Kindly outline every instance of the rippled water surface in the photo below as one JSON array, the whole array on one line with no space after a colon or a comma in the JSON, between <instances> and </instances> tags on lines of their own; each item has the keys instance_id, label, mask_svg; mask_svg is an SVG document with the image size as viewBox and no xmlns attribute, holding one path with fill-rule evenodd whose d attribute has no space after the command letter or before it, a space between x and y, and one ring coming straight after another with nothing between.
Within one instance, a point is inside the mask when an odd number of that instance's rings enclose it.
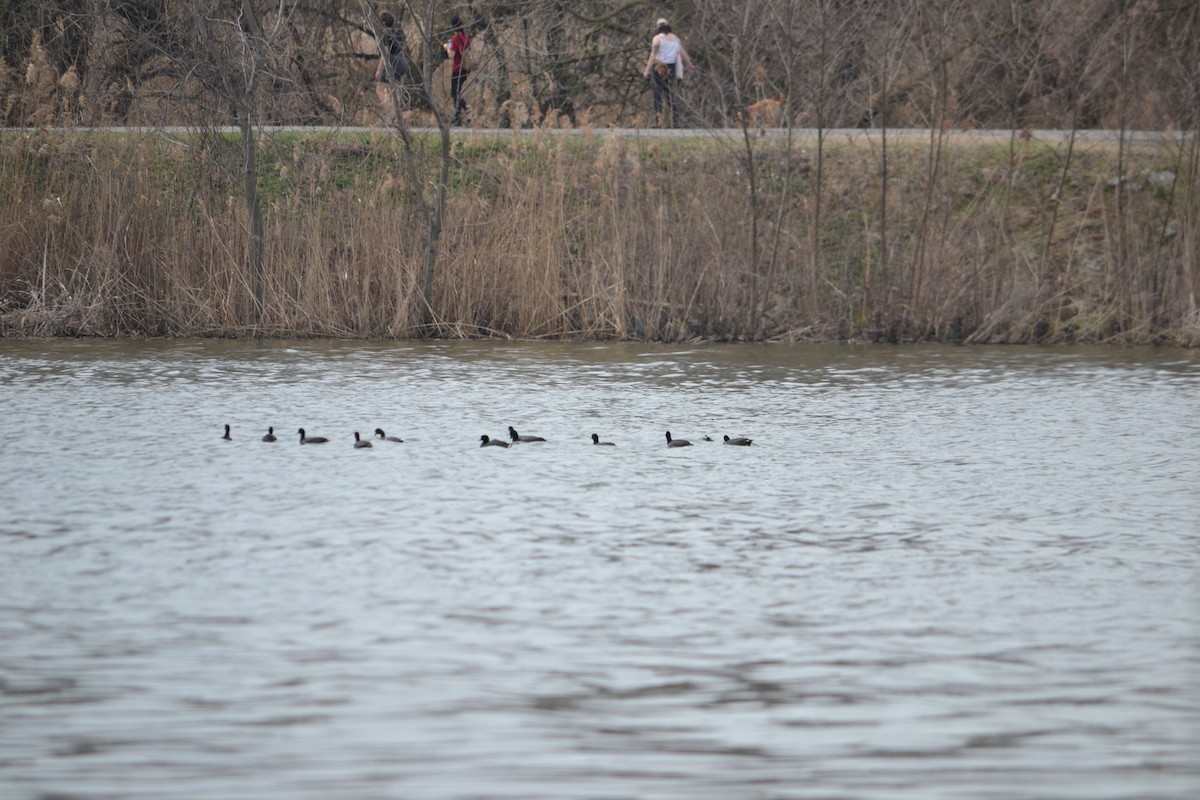
<instances>
[{"instance_id":1,"label":"rippled water surface","mask_svg":"<svg viewBox=\"0 0 1200 800\"><path fill-rule=\"evenodd\" d=\"M1191 798L1200 793L1200 357L1190 351L828 347L0 341L0 385L5 433L0 488L0 798L82 798ZM509 424L548 443L480 449L479 435L502 436ZM352 433L379 427L406 440L355 451ZM720 444L722 434L755 438L749 449ZM300 447L298 427L332 442ZM696 446L667 450L666 429ZM593 431L619 446L592 447ZM281 441L259 441L270 424Z\"/></svg>"}]
</instances>

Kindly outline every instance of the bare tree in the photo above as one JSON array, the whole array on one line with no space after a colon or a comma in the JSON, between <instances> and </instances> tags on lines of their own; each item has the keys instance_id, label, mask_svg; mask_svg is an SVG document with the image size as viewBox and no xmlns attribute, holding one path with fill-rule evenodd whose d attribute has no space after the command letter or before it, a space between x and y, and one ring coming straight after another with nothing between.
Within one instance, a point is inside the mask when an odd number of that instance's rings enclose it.
<instances>
[{"instance_id":1,"label":"bare tree","mask_svg":"<svg viewBox=\"0 0 1200 800\"><path fill-rule=\"evenodd\" d=\"M855 10L836 0L817 0L805 4L790 16L791 24L779 28L788 35L787 51L795 56L783 60L789 113L793 108L816 133L812 167L811 189L808 196L808 270L805 287L810 300L817 298L819 277L826 263L822 241L826 170L826 149L829 130L842 124L846 106L846 89L851 87L854 68L852 52L858 18ZM809 311L815 314L818 310L810 302Z\"/></svg>"},{"instance_id":2,"label":"bare tree","mask_svg":"<svg viewBox=\"0 0 1200 800\"><path fill-rule=\"evenodd\" d=\"M295 83L284 45L294 4L279 0L178 0L176 28L155 38L150 44L163 48L159 53L172 62L181 79L179 100L200 113L197 121L214 132L230 119L239 131L241 181L247 217L247 238L244 258L248 273L254 325L261 325L265 302L264 251L264 224L259 186L258 137L269 89L274 94ZM200 97L188 88L192 83L204 88Z\"/></svg>"},{"instance_id":3,"label":"bare tree","mask_svg":"<svg viewBox=\"0 0 1200 800\"><path fill-rule=\"evenodd\" d=\"M1200 6L1192 4L1190 8L1181 5L1175 14L1160 21L1160 28L1168 57L1170 82L1175 88L1177 115L1174 124L1179 130L1191 132L1180 137L1178 154L1175 165L1176 179L1171 186L1171 201L1161 227L1161 239L1166 241L1173 223L1176 230L1173 236L1176 259L1184 267L1177 283L1172 281L1163 286L1163 291L1173 291L1186 306L1180 312L1193 326L1200 327L1200 238L1200 223L1194 214L1184 212L1171 220L1175 208L1195 209L1200 195L1200 112ZM1184 197L1176 199L1182 183Z\"/></svg>"},{"instance_id":4,"label":"bare tree","mask_svg":"<svg viewBox=\"0 0 1200 800\"><path fill-rule=\"evenodd\" d=\"M947 130L950 125L949 112L951 85L949 62L959 53L954 35L954 21L962 16L961 0L931 0L920 5L915 14L920 21L920 32L916 39L928 102L927 126L929 133L923 203L912 253L907 307L929 307L923 300L929 261L929 252L935 206L939 203L937 188L946 141ZM930 321L915 321L923 327Z\"/></svg>"},{"instance_id":5,"label":"bare tree","mask_svg":"<svg viewBox=\"0 0 1200 800\"><path fill-rule=\"evenodd\" d=\"M890 110L895 98L898 78L912 34L911 6L903 0L888 0L880 6L867 35L879 43L878 50L869 52L869 58L874 62L868 85L873 89L864 120L870 128L877 129L879 133L879 167L880 197L878 207L878 227L877 274L873 279L869 255L864 267L862 297L864 322L872 316L872 312L891 307L895 297L895 286L889 240L889 187L890 179L888 131ZM890 321L887 336L895 338L896 332Z\"/></svg>"},{"instance_id":6,"label":"bare tree","mask_svg":"<svg viewBox=\"0 0 1200 800\"><path fill-rule=\"evenodd\" d=\"M486 73L495 86L495 112L510 95L530 99L543 116L551 109L570 119L587 118L593 123L628 123L642 99L635 63L644 56L647 25L658 15L670 16L704 67L704 91L689 92L690 113L712 124L727 124L738 107L732 92L740 80L752 99L755 87L736 71L750 60L763 61L775 87L803 94L805 84L835 88L856 86L870 96L857 119L841 118L841 125L877 126L880 113L917 119L928 110L916 90L929 76L916 50L905 53L887 93L880 93L880 74L873 68L890 32L904 28L913 5L886 0L755 0L692 0L658 4L642 0L512 0L501 3L460 3L459 13L470 14L500 56ZM1193 0L962 0L957 22L940 48L949 56L967 55L949 69L960 105L948 111L978 127L1005 127L1016 102L1018 125L1051 126L1070 116L1069 70L1102 41L1103 56L1086 69L1076 115L1079 126L1118 125L1122 114L1134 128L1162 127L1176 118L1180 94L1170 66L1174 45L1200 10ZM35 31L49 66L57 77L75 69L88 118L121 122L132 106L145 115L177 116L179 110L162 108L153 96L168 79L188 79L176 69L194 43L181 23L197 8L211 19L249 19L240 0L14 0L0 4L0 58L6 66L13 119L20 124L38 110L29 99L36 90L15 78L27 69ZM271 68L288 73L288 87L268 80L280 102L270 113L295 121L327 124L350 118L370 96L362 91L365 54L357 37L372 32L361 10L377 3L360 0L293 1L250 0L252 15L273 21L264 25L278 59ZM806 63L823 70L781 81L775 53L734 53L730 28L741 30L749 7L759 16L799 19L810 32L823 24L842 55L818 61L805 52ZM427 0L383 1L378 4L427 9ZM448 0L433 3L436 13L447 17L456 6ZM1124 58L1122 41L1139 49L1135 61ZM1110 24L1123 18L1126 36Z\"/></svg>"},{"instance_id":7,"label":"bare tree","mask_svg":"<svg viewBox=\"0 0 1200 800\"><path fill-rule=\"evenodd\" d=\"M740 163L745 178L747 223L749 234L749 250L744 271L748 278L742 305L745 315L741 322L743 335L754 337L758 329L759 300L765 279L762 270L763 243L761 238L765 201L760 186L759 142L758 129L749 122L748 106L762 98L755 96L756 85L761 88L766 68L760 57L770 19L770 0L749 0L734 11L728 8L723 0L709 0L700 6L697 16L710 22L696 29L698 46L722 54L725 59L723 76L709 76L706 82L717 95L728 98L734 107L733 116L740 121L740 138L733 152ZM729 143L727 137L721 135L715 140L726 147ZM734 12L723 18L722 12Z\"/></svg>"},{"instance_id":8,"label":"bare tree","mask_svg":"<svg viewBox=\"0 0 1200 800\"><path fill-rule=\"evenodd\" d=\"M264 32L251 0L240 0L240 18L232 20L217 18L218 6L212 5L202 9L196 1L190 9L198 37L206 46L207 60L202 62L209 87L232 106L241 137L243 160L243 189L248 214L249 234L247 259L251 275L256 323L261 320L264 303L263 255L263 220L258 188L257 167L257 146L255 134L257 101L271 43Z\"/></svg>"},{"instance_id":9,"label":"bare tree","mask_svg":"<svg viewBox=\"0 0 1200 800\"><path fill-rule=\"evenodd\" d=\"M402 140L405 156L405 171L412 195L426 224L426 243L424 259L419 279L419 288L422 308L420 316L429 331L438 322L433 303L433 287L446 211L447 190L452 162L451 139L451 111L437 100L434 85L435 73L441 62L447 27L441 23L443 4L434 0L404 0L402 7L418 32L419 70L414 76L434 118L438 131L439 156L435 176L431 178L426 175L418 145L401 106L401 96L397 91L391 94L393 106L392 125ZM364 14L376 24L378 19L367 0L360 0Z\"/></svg>"}]
</instances>

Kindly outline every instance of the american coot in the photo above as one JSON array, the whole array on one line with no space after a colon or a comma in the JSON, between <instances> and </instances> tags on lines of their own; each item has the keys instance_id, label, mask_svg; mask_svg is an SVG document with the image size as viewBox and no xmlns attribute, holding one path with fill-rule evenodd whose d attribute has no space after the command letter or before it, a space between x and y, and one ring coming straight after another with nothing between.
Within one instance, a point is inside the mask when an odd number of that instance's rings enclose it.
<instances>
[{"instance_id":1,"label":"american coot","mask_svg":"<svg viewBox=\"0 0 1200 800\"><path fill-rule=\"evenodd\" d=\"M546 441L543 437L528 435L522 436L511 426L508 427L509 436L513 442L542 442Z\"/></svg>"},{"instance_id":2,"label":"american coot","mask_svg":"<svg viewBox=\"0 0 1200 800\"><path fill-rule=\"evenodd\" d=\"M598 434L592 433L591 437L593 445L604 446L615 446L615 443L606 441L600 441Z\"/></svg>"},{"instance_id":3,"label":"american coot","mask_svg":"<svg viewBox=\"0 0 1200 800\"><path fill-rule=\"evenodd\" d=\"M666 440L669 448L692 446L691 442L685 439L673 439L671 434L668 430L666 433Z\"/></svg>"},{"instance_id":4,"label":"american coot","mask_svg":"<svg viewBox=\"0 0 1200 800\"><path fill-rule=\"evenodd\" d=\"M392 442L403 443L404 440L395 436L387 436L382 428L376 428L374 431L375 436L382 440Z\"/></svg>"},{"instance_id":5,"label":"american coot","mask_svg":"<svg viewBox=\"0 0 1200 800\"><path fill-rule=\"evenodd\" d=\"M485 434L480 437L481 443L480 447L496 446L505 448L509 448L509 443L499 439L493 439Z\"/></svg>"},{"instance_id":6,"label":"american coot","mask_svg":"<svg viewBox=\"0 0 1200 800\"><path fill-rule=\"evenodd\" d=\"M359 432L355 431L353 436L355 437L354 448L358 449L361 448L370 448L373 446L371 441L361 439Z\"/></svg>"},{"instance_id":7,"label":"american coot","mask_svg":"<svg viewBox=\"0 0 1200 800\"><path fill-rule=\"evenodd\" d=\"M328 443L328 438L319 436L309 437L306 434L305 429L301 428L298 431L300 439L300 444L315 444Z\"/></svg>"},{"instance_id":8,"label":"american coot","mask_svg":"<svg viewBox=\"0 0 1200 800\"><path fill-rule=\"evenodd\" d=\"M262 438L262 442L276 442L277 438L273 432L273 427L269 427L267 432Z\"/></svg>"},{"instance_id":9,"label":"american coot","mask_svg":"<svg viewBox=\"0 0 1200 800\"><path fill-rule=\"evenodd\" d=\"M753 443L751 439L743 437L738 437L732 438L726 434L724 437L724 444L728 445L745 446L749 446Z\"/></svg>"},{"instance_id":10,"label":"american coot","mask_svg":"<svg viewBox=\"0 0 1200 800\"><path fill-rule=\"evenodd\" d=\"M231 441L231 429L229 424L224 424L224 434L222 438L223 440L227 440Z\"/></svg>"}]
</instances>

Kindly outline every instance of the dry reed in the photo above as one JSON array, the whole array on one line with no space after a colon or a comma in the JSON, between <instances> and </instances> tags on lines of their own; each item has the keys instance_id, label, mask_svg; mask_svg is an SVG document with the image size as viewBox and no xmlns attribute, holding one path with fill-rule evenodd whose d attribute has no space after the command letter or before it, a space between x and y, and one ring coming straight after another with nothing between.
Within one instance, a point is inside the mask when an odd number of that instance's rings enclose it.
<instances>
[{"instance_id":1,"label":"dry reed","mask_svg":"<svg viewBox=\"0 0 1200 800\"><path fill-rule=\"evenodd\" d=\"M455 139L455 164L428 316L418 286L427 229L402 165L401 145L392 136L278 135L263 138L260 177L266 223L265 307L256 315L245 256L247 232L233 141L196 137L32 133L0 138L3 223L0 227L0 335L56 335L608 338L656 340L821 339L1001 342L1200 342L1199 207L1195 142L1126 145L1123 174L1114 173L1115 145L1077 145L1068 166L1062 146L1034 141L953 141L945 146L934 175L924 144L891 143L886 177L874 146L849 138L827 142L821 197L814 197L807 155L799 146L790 162L777 142L761 141L757 154L764 240L778 246L778 268L757 275L750 254L748 191L741 160L714 140L625 140L613 134L531 138L470 135ZM887 183L886 237L880 230L884 179ZM430 166L419 175L435 176L432 150L417 152Z\"/></svg>"}]
</instances>

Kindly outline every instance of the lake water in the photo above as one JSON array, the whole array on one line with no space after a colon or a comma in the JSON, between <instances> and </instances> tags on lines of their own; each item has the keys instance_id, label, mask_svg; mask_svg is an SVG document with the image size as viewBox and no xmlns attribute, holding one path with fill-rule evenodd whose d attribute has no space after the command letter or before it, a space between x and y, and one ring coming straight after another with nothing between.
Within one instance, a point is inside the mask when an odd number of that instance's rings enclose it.
<instances>
[{"instance_id":1,"label":"lake water","mask_svg":"<svg viewBox=\"0 0 1200 800\"><path fill-rule=\"evenodd\" d=\"M0 385L5 435L0 465L0 798L29 798L435 798L1194 798L1200 786L1200 352L1172 350L807 346L646 346L595 344L0 341ZM502 437L509 425L549 442L480 449L480 434ZM407 441L354 450L352 435L379 427ZM721 435L754 437L751 448L721 445ZM298 427L332 442L299 446ZM668 450L665 430L696 445ZM592 447L593 431L618 447ZM269 425L281 440L259 441Z\"/></svg>"}]
</instances>

